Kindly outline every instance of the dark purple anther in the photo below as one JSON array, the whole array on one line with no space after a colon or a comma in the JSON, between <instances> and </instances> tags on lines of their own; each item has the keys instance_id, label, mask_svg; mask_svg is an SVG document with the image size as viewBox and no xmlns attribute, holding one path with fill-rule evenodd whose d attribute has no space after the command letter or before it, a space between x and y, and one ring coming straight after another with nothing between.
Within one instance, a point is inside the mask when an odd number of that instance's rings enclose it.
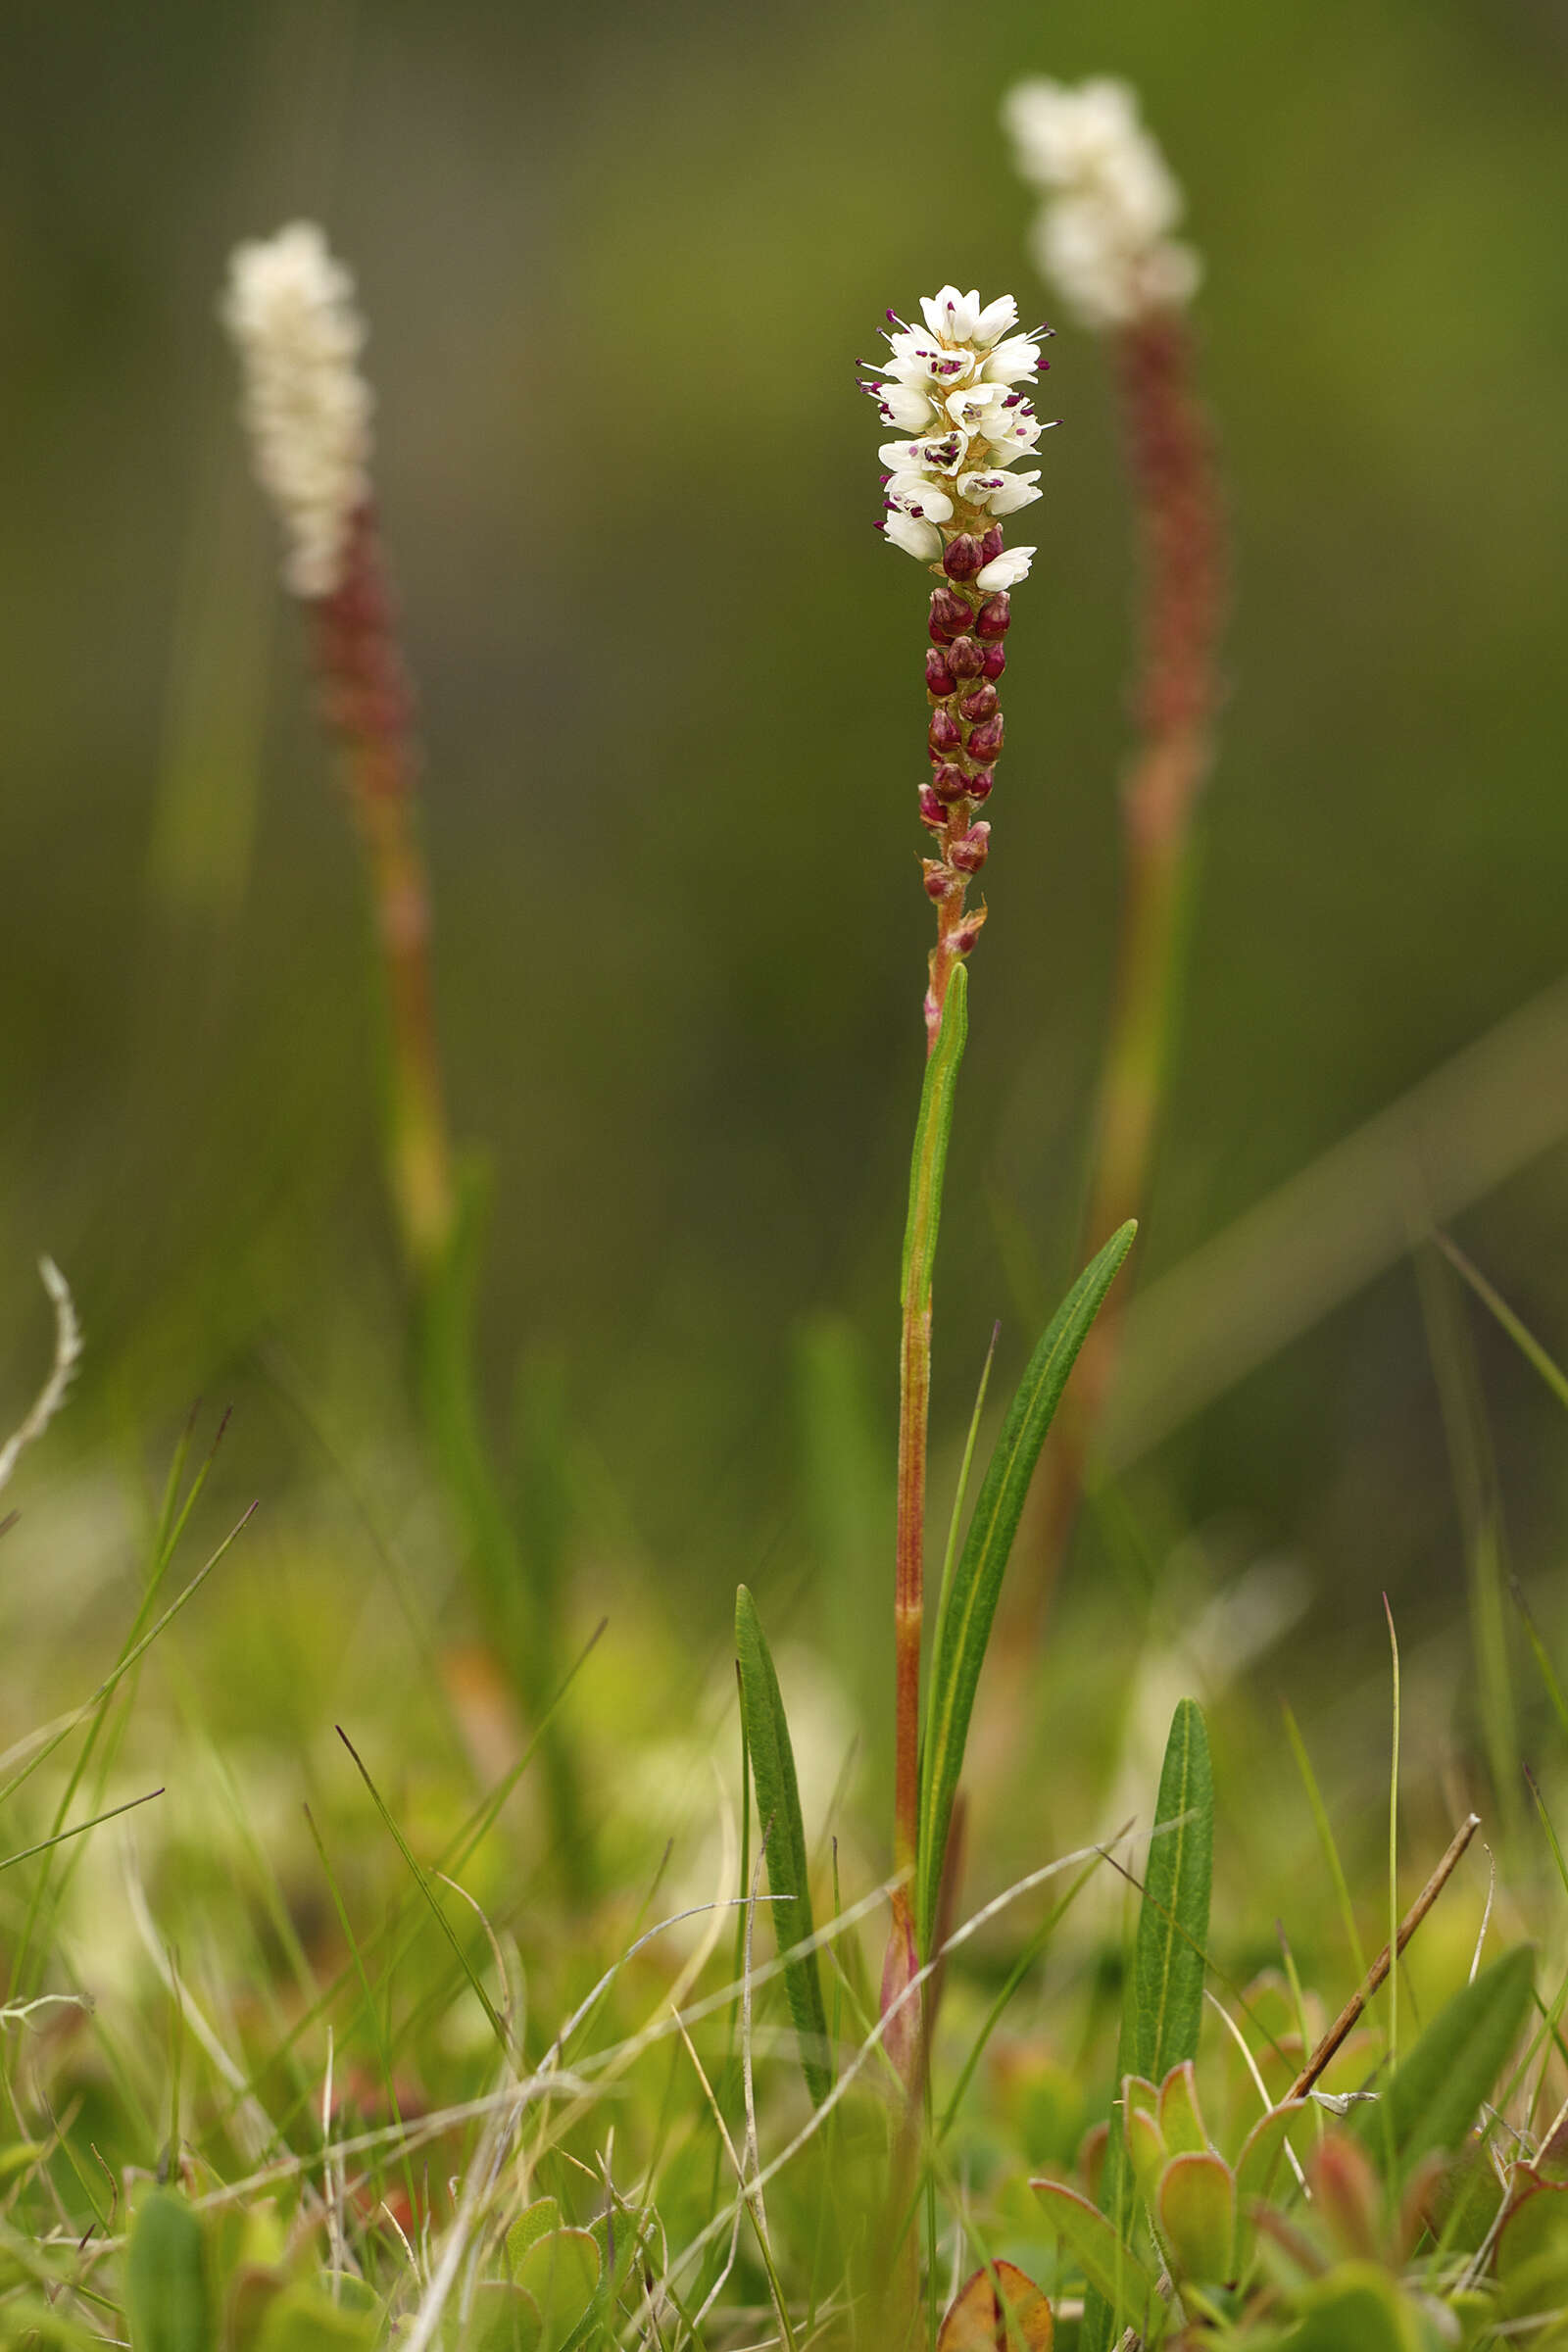
<instances>
[{"instance_id":1,"label":"dark purple anther","mask_svg":"<svg viewBox=\"0 0 1568 2352\"><path fill-rule=\"evenodd\" d=\"M961 888L958 878L950 867L937 860L924 860L924 886L928 896L939 904L950 898Z\"/></svg>"},{"instance_id":2,"label":"dark purple anther","mask_svg":"<svg viewBox=\"0 0 1568 2352\"><path fill-rule=\"evenodd\" d=\"M930 788L940 803L950 803L972 793L974 779L961 765L950 762L937 767L932 775Z\"/></svg>"},{"instance_id":3,"label":"dark purple anther","mask_svg":"<svg viewBox=\"0 0 1568 2352\"><path fill-rule=\"evenodd\" d=\"M991 718L999 709L999 697L995 686L983 681L960 699L958 709L960 717L966 721L977 722Z\"/></svg>"},{"instance_id":4,"label":"dark purple anther","mask_svg":"<svg viewBox=\"0 0 1568 2352\"><path fill-rule=\"evenodd\" d=\"M964 581L972 579L988 559L983 555L981 542L968 534L960 534L953 539L946 548L943 557L943 568L951 579Z\"/></svg>"},{"instance_id":5,"label":"dark purple anther","mask_svg":"<svg viewBox=\"0 0 1568 2352\"><path fill-rule=\"evenodd\" d=\"M982 673L985 658L985 650L973 636L965 635L955 640L948 654L948 664L956 678L969 680L979 677Z\"/></svg>"},{"instance_id":6,"label":"dark purple anther","mask_svg":"<svg viewBox=\"0 0 1568 2352\"><path fill-rule=\"evenodd\" d=\"M934 643L940 646L948 645L974 625L974 611L967 602L947 589L937 589L931 596L929 633Z\"/></svg>"},{"instance_id":7,"label":"dark purple anther","mask_svg":"<svg viewBox=\"0 0 1568 2352\"><path fill-rule=\"evenodd\" d=\"M933 760L940 760L960 748L962 741L961 731L956 721L946 709L939 707L933 711L928 728L928 746Z\"/></svg>"},{"instance_id":8,"label":"dark purple anther","mask_svg":"<svg viewBox=\"0 0 1568 2352\"><path fill-rule=\"evenodd\" d=\"M1003 748L1004 725L1004 716L999 712L976 725L970 735L967 748L969 756L976 760L989 764L997 759Z\"/></svg>"},{"instance_id":9,"label":"dark purple anther","mask_svg":"<svg viewBox=\"0 0 1568 2352\"><path fill-rule=\"evenodd\" d=\"M1004 592L988 598L982 605L972 623L980 637L989 641L999 640L1005 635L1010 624L1010 608L1008 598Z\"/></svg>"},{"instance_id":10,"label":"dark purple anther","mask_svg":"<svg viewBox=\"0 0 1568 2352\"><path fill-rule=\"evenodd\" d=\"M987 680L994 681L1002 675L1005 668L1006 658L1004 646L998 641L986 647L982 668L982 673Z\"/></svg>"},{"instance_id":11,"label":"dark purple anther","mask_svg":"<svg viewBox=\"0 0 1568 2352\"><path fill-rule=\"evenodd\" d=\"M952 696L956 689L957 678L941 651L932 648L926 655L925 673L928 693L939 700L944 700Z\"/></svg>"},{"instance_id":12,"label":"dark purple anther","mask_svg":"<svg viewBox=\"0 0 1568 2352\"><path fill-rule=\"evenodd\" d=\"M972 917L961 924L951 934L949 943L956 956L964 956L971 952L978 938L985 916L985 908L980 908Z\"/></svg>"},{"instance_id":13,"label":"dark purple anther","mask_svg":"<svg viewBox=\"0 0 1568 2352\"><path fill-rule=\"evenodd\" d=\"M989 564L997 560L1004 551L1004 537L1000 524L993 523L984 536L980 544L983 564Z\"/></svg>"},{"instance_id":14,"label":"dark purple anther","mask_svg":"<svg viewBox=\"0 0 1568 2352\"><path fill-rule=\"evenodd\" d=\"M967 797L978 805L989 799L994 783L994 773L990 767L977 769L966 778L965 789Z\"/></svg>"},{"instance_id":15,"label":"dark purple anther","mask_svg":"<svg viewBox=\"0 0 1568 2352\"><path fill-rule=\"evenodd\" d=\"M989 844L989 824L982 820L974 825L963 837L950 846L949 855L952 864L964 874L971 875L979 871L986 859Z\"/></svg>"}]
</instances>

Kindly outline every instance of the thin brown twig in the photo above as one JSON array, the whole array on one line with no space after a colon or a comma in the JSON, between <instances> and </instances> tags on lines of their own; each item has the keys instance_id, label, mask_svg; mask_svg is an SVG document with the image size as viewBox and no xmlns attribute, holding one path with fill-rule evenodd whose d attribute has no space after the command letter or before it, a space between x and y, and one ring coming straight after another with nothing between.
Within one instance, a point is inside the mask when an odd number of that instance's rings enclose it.
<instances>
[{"instance_id":1,"label":"thin brown twig","mask_svg":"<svg viewBox=\"0 0 1568 2352\"><path fill-rule=\"evenodd\" d=\"M1303 2097L1321 2076L1389 1974L1392 1955L1387 1943L1369 1966L1366 1976L1311 2054L1287 2094L1288 2101ZM1473 1812L1466 1817L1421 1891L1399 1925L1396 1937L1397 1953L1402 1953L1466 1850L1481 1821Z\"/></svg>"}]
</instances>

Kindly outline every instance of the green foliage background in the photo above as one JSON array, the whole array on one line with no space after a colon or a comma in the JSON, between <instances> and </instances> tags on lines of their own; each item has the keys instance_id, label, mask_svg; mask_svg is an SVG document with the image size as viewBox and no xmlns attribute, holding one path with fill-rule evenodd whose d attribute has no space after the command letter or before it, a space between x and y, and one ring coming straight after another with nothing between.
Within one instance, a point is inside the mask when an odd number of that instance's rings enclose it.
<instances>
[{"instance_id":1,"label":"green foliage background","mask_svg":"<svg viewBox=\"0 0 1568 2352\"><path fill-rule=\"evenodd\" d=\"M240 1405L225 1478L273 1501L323 1473L277 1382L284 1361L350 1446L400 1411L399 1314L376 1158L375 1022L354 852L304 706L301 645L240 445L215 293L232 241L314 213L359 272L379 402L379 484L422 702L442 1014L457 1129L494 1152L496 1210L483 1341L498 1424L522 1356L559 1362L580 1443L604 1472L601 1563L579 1568L590 1612L632 1558L672 1624L722 1644L736 1572L796 1593L824 1550L801 1483L796 1372L811 1314L848 1318L891 1457L898 1201L920 1063L921 583L875 540L874 422L852 378L883 314L951 276L1051 312L1022 256L1028 208L995 125L1001 91L1022 73L1128 74L1185 184L1209 278L1198 315L1237 533L1223 752L1208 809L1192 984L1143 1268L1152 1277L1561 971L1568 810L1562 784L1567 305L1561 262L1568 20L1557 0L990 0L988 7L585 5L56 4L8 13L0 156L7 473L0 541L6 658L0 823L0 1364L30 1366L45 1329L26 1267L47 1247L72 1275L94 1345L63 1448L166 1441L197 1392ZM1040 558L1011 641L1008 728L938 1296L937 1429L959 1430L992 1317L1021 1355L1068 1274L1088 1092L1105 1009L1131 581L1106 358L1065 327L1053 347ZM1403 1265L1225 1396L1142 1472L1166 1523L1299 1555L1324 1601L1310 1625L1327 1665L1369 1653L1377 1589L1424 1623L1458 1606L1462 1550L1415 1286ZM1466 1242L1548 1338L1568 1317L1560 1145L1465 1219ZM1490 1329L1476 1332L1522 1564L1552 1563L1565 1500L1545 1397Z\"/></svg>"}]
</instances>

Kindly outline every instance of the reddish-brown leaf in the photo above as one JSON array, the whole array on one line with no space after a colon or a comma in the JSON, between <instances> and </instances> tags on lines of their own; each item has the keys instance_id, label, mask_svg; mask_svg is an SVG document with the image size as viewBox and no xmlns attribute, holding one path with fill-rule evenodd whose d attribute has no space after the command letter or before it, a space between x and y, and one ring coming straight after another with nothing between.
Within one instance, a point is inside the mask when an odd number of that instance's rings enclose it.
<instances>
[{"instance_id":1,"label":"reddish-brown leaf","mask_svg":"<svg viewBox=\"0 0 1568 2352\"><path fill-rule=\"evenodd\" d=\"M1047 2296L1016 2266L1002 2260L990 2268L977 2271L962 2286L943 2323L936 2352L1052 2352L1054 2331Z\"/></svg>"}]
</instances>

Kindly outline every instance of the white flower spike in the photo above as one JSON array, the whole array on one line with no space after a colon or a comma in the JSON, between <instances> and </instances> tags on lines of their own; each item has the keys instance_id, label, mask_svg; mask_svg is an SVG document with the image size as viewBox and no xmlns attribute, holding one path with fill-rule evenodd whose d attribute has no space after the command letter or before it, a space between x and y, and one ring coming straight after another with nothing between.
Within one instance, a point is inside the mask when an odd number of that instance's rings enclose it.
<instances>
[{"instance_id":1,"label":"white flower spike","mask_svg":"<svg viewBox=\"0 0 1568 2352\"><path fill-rule=\"evenodd\" d=\"M285 534L284 580L290 590L307 600L328 597L341 584L353 517L368 497L371 395L358 363L365 336L349 271L331 257L320 228L301 220L264 241L244 243L233 252L220 315L240 354L244 375L243 411L252 445L254 471L277 511Z\"/></svg>"},{"instance_id":2,"label":"white flower spike","mask_svg":"<svg viewBox=\"0 0 1568 2352\"><path fill-rule=\"evenodd\" d=\"M1157 145L1140 121L1137 96L1128 85L1110 78L1091 79L1075 89L1042 77L1016 85L1004 103L1003 120L1014 142L1018 170L1045 197L1032 236L1035 259L1080 324L1097 331L1123 326L1152 309L1179 309L1191 299L1200 279L1199 257L1170 234L1183 213L1182 194Z\"/></svg>"},{"instance_id":3,"label":"white flower spike","mask_svg":"<svg viewBox=\"0 0 1568 2352\"><path fill-rule=\"evenodd\" d=\"M986 917L986 906L968 906L965 893L989 855L990 824L978 814L990 797L1004 732L997 685L1006 665L1004 640L1011 622L1007 591L1028 576L1034 548L1004 549L1001 521L1039 498L1040 468L1015 473L1014 462L1030 454L1044 429L1021 386L1042 368L1041 335L1017 333L1017 303L1008 295L982 306L978 291L948 286L919 302L923 330L890 314L889 356L864 387L900 437L881 444L885 513L879 527L888 541L939 575L930 602L926 662L929 778L920 790L919 814L937 853L923 860L924 886L936 909L937 931L925 1006L928 1040L935 1044L953 972L970 954Z\"/></svg>"}]
</instances>

